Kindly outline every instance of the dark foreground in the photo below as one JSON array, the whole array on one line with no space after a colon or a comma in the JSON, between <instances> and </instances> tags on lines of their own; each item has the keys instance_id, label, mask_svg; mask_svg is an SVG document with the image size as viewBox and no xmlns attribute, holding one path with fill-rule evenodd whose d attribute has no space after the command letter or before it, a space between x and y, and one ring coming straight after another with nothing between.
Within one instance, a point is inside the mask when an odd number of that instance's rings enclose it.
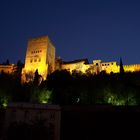
<instances>
[{"instance_id":1,"label":"dark foreground","mask_svg":"<svg viewBox=\"0 0 140 140\"><path fill-rule=\"evenodd\" d=\"M61 140L84 140L105 139L112 139L110 140L119 139L135 139L140 138L140 107L122 107L102 106L78 106L76 107L68 106L62 108L61 133Z\"/></svg>"},{"instance_id":2,"label":"dark foreground","mask_svg":"<svg viewBox=\"0 0 140 140\"><path fill-rule=\"evenodd\" d=\"M121 140L121 139L125 140L130 139L134 140L136 139L140 139L140 107L136 106L129 107L125 106L126 107L120 107L122 106L117 107L101 105L97 105L95 106L62 106L61 109L60 133L60 140L90 140L109 139L113 140L116 139ZM26 139L33 140L43 139L50 140L54 140L56 139L52 136L48 135L45 133L51 130L50 129L46 131L45 132L45 127L41 127L45 125L36 125L39 127L32 127L32 129L30 129L24 125L24 127L18 127L18 129L10 129L10 135L4 140L8 140L11 139L11 135L15 134L14 139L15 140L20 138L22 140ZM4 113L1 109L0 116L0 135L2 135L3 129L2 131L2 127L4 120ZM28 130L32 131L30 132L30 134Z\"/></svg>"}]
</instances>

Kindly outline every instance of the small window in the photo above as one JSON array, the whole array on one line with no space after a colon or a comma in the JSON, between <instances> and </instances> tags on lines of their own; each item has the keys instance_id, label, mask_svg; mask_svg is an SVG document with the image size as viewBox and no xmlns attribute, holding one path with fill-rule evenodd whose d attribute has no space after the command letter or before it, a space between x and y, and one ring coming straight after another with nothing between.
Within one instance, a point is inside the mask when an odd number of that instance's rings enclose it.
<instances>
[{"instance_id":1,"label":"small window","mask_svg":"<svg viewBox=\"0 0 140 140\"><path fill-rule=\"evenodd\" d=\"M31 58L30 62L31 64L33 60Z\"/></svg>"},{"instance_id":2,"label":"small window","mask_svg":"<svg viewBox=\"0 0 140 140\"><path fill-rule=\"evenodd\" d=\"M112 64L113 66L113 63Z\"/></svg>"},{"instance_id":3,"label":"small window","mask_svg":"<svg viewBox=\"0 0 140 140\"><path fill-rule=\"evenodd\" d=\"M37 62L37 59L34 59L34 62Z\"/></svg>"},{"instance_id":4,"label":"small window","mask_svg":"<svg viewBox=\"0 0 140 140\"><path fill-rule=\"evenodd\" d=\"M101 65L104 66L104 64Z\"/></svg>"},{"instance_id":5,"label":"small window","mask_svg":"<svg viewBox=\"0 0 140 140\"><path fill-rule=\"evenodd\" d=\"M96 63L96 66L98 66L98 63Z\"/></svg>"},{"instance_id":6,"label":"small window","mask_svg":"<svg viewBox=\"0 0 140 140\"><path fill-rule=\"evenodd\" d=\"M38 61L41 62L41 58L40 57Z\"/></svg>"}]
</instances>

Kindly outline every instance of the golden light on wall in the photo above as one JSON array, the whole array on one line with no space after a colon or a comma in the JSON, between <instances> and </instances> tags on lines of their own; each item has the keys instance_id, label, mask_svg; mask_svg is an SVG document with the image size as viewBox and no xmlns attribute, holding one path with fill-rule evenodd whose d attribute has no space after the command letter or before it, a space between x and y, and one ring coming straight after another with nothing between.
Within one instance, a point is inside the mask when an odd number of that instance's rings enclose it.
<instances>
[{"instance_id":1,"label":"golden light on wall","mask_svg":"<svg viewBox=\"0 0 140 140\"><path fill-rule=\"evenodd\" d=\"M33 79L33 75L35 72L37 70L44 80L45 80L48 74L49 73L54 71L55 63L55 48L52 43L48 37L49 36L42 36L44 37L33 38L28 41L28 45L26 53L25 64L24 69L23 67L22 73L23 81L29 81ZM31 76L29 75L30 73L31 75ZM28 75L28 79L27 77Z\"/></svg>"},{"instance_id":2,"label":"golden light on wall","mask_svg":"<svg viewBox=\"0 0 140 140\"><path fill-rule=\"evenodd\" d=\"M24 68L22 70L22 80L24 81L33 80L33 75L35 72L37 70L44 80L46 79L47 75L51 73L57 69L59 70L63 70L65 69L69 71L71 73L74 71L85 74L89 73L88 72L92 74L97 74L103 71L104 71L108 74L112 73L119 73L120 71L120 67L117 63L116 61L108 62L103 62L100 60L93 60L93 64L89 64L87 59L81 59L73 61L67 63L61 63L64 61L57 61L56 63L55 54L55 48L52 43L48 37L49 36L45 36L41 37L33 38L28 41L28 45L26 53L25 64ZM127 72L131 72L140 71L140 64L135 64L137 65L124 65L124 71Z\"/></svg>"}]
</instances>

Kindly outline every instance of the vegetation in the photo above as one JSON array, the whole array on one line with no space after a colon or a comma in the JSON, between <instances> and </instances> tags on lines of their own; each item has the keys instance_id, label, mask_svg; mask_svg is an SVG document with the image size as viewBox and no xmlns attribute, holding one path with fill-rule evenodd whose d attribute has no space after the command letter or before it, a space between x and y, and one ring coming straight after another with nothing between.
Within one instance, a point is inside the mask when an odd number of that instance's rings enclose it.
<instances>
[{"instance_id":1,"label":"vegetation","mask_svg":"<svg viewBox=\"0 0 140 140\"><path fill-rule=\"evenodd\" d=\"M113 74L113 73L109 75L104 72L97 75L93 75L91 74L85 75L81 73L77 73L75 70L72 75L68 71L65 70L61 71L56 71L48 76L46 81L39 82L40 76L36 70L33 82L26 83L22 85L21 83L20 74L14 73L10 75L3 73L0 74L0 106L6 106L8 102L29 102L44 103L48 104L48 103L64 105L81 104L87 105L96 104L101 104L124 105L140 105L140 72L130 73L123 73Z\"/></svg>"}]
</instances>

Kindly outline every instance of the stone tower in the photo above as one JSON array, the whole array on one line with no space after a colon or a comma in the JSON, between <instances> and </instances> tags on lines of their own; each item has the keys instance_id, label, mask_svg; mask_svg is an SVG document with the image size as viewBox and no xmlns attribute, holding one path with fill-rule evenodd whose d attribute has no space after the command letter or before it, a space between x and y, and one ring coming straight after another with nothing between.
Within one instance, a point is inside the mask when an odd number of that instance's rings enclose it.
<instances>
[{"instance_id":1,"label":"stone tower","mask_svg":"<svg viewBox=\"0 0 140 140\"><path fill-rule=\"evenodd\" d=\"M28 82L33 80L35 71L38 70L38 72L42 77L45 80L48 74L54 71L55 67L55 48L52 43L48 37L49 36L44 36L40 37L29 39L27 48L26 53L25 61L25 65L22 71L22 81L24 82Z\"/></svg>"}]
</instances>

